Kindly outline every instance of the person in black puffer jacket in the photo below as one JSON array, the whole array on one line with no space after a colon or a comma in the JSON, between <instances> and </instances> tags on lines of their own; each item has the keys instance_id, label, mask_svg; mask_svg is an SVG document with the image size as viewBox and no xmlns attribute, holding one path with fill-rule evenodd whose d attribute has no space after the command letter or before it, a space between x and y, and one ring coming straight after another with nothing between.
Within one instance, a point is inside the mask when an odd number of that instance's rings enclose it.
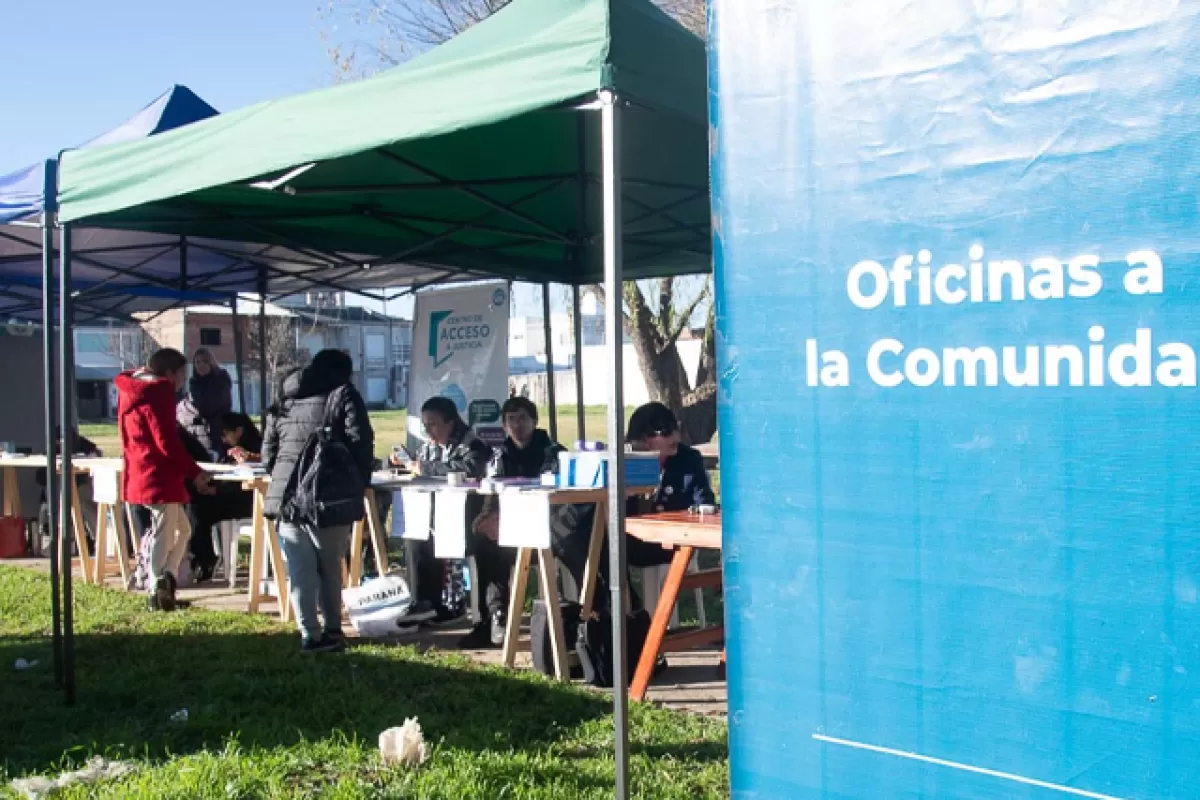
<instances>
[{"instance_id":1,"label":"person in black puffer jacket","mask_svg":"<svg viewBox=\"0 0 1200 800\"><path fill-rule=\"evenodd\" d=\"M280 401L269 412L262 454L263 463L272 478L263 510L267 517L279 520L278 533L286 559L290 585L290 598L303 639L303 649L308 652L325 652L345 649L341 628L341 567L349 542L351 525L322 528L281 518L289 482L310 435L325 424L328 405L333 436L345 443L359 468L364 489L369 483L374 460L374 435L363 399L350 381L354 369L349 355L339 350L328 349L318 352L309 366L292 372L283 381Z\"/></svg>"},{"instance_id":2,"label":"person in black puffer jacket","mask_svg":"<svg viewBox=\"0 0 1200 800\"><path fill-rule=\"evenodd\" d=\"M516 549L499 546L499 499L494 494L483 497L483 508L475 519L467 543L467 552L475 558L480 588L480 622L458 643L461 649L483 649L503 645L510 589L510 580L517 553ZM538 415L536 406L525 397L511 397L502 406L501 419L508 438L495 452L488 470L490 476L496 478L537 478L545 472L557 472L558 454L566 449L552 440L546 431L537 427Z\"/></svg>"},{"instance_id":3,"label":"person in black puffer jacket","mask_svg":"<svg viewBox=\"0 0 1200 800\"><path fill-rule=\"evenodd\" d=\"M188 384L188 394L200 420L207 430L203 436L199 435L193 425L183 423L207 448L217 453L217 461L224 455L225 448L223 444L221 427L223 415L232 410L232 381L227 371L222 368L208 349L201 347L194 352L192 363L193 371Z\"/></svg>"}]
</instances>

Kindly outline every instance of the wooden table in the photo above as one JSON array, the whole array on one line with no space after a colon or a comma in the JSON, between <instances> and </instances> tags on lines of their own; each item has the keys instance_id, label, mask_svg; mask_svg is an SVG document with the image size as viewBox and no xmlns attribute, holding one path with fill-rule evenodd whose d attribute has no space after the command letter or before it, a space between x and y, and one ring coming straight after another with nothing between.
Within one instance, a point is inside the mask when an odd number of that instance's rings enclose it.
<instances>
[{"instance_id":1,"label":"wooden table","mask_svg":"<svg viewBox=\"0 0 1200 800\"><path fill-rule=\"evenodd\" d=\"M141 547L132 515L132 507L125 502L122 492L121 474L124 469L124 461L120 458L85 457L73 459L73 467L91 476L97 516L95 530L96 541L95 554L90 566L84 573L85 581L102 586L108 576L107 558L110 533L116 533L116 560L119 574L127 588L131 583L132 570L124 549L127 541L132 545L135 560ZM236 468L230 465L202 463L201 467L214 476L230 472ZM108 525L111 514L112 526ZM100 479L103 474L103 484Z\"/></svg>"},{"instance_id":2,"label":"wooden table","mask_svg":"<svg viewBox=\"0 0 1200 800\"><path fill-rule=\"evenodd\" d=\"M547 608L552 652L556 679L565 681L569 680L570 674L557 580L557 561L551 549L518 548L516 562L510 587L510 598L503 652L503 663L510 668L514 666L529 570L533 554L537 553L540 583L540 595ZM582 584L580 588L581 621L590 618L594 606L607 518L608 488L560 488L549 491L549 505L592 504L596 506ZM632 497L655 491L655 486L627 487L627 494Z\"/></svg>"},{"instance_id":3,"label":"wooden table","mask_svg":"<svg viewBox=\"0 0 1200 800\"><path fill-rule=\"evenodd\" d=\"M248 476L235 466L213 475L215 481L240 482L245 489L253 493L253 505L248 608L251 613L258 613L262 600L270 597L263 589L261 577L265 558L269 558L277 589L276 599L282 621L291 619L291 609L288 597L288 578L275 523L264 515L267 491L271 480L269 474L259 473ZM344 586L357 586L361 579L363 564L362 550L365 533L369 530L379 576L387 574L389 568L386 543L379 525L375 490L390 488L396 480L372 476L372 483L364 495L364 519L353 526L351 536L350 567L343 579Z\"/></svg>"},{"instance_id":4,"label":"wooden table","mask_svg":"<svg viewBox=\"0 0 1200 800\"><path fill-rule=\"evenodd\" d=\"M711 569L688 574L687 569L696 549L721 549L721 514L702 515L685 512L669 512L626 518L626 532L643 541L656 543L674 551L666 579L655 610L649 632L633 677L629 693L630 699L643 700L657 660L661 653L682 651L721 641L724 637L724 624L673 634L668 634L668 627L680 590L721 586L721 569Z\"/></svg>"},{"instance_id":5,"label":"wooden table","mask_svg":"<svg viewBox=\"0 0 1200 800\"><path fill-rule=\"evenodd\" d=\"M3 515L24 518L19 491L17 469L47 469L48 461L45 455L16 456L7 454L0 454L0 473L3 485ZM88 552L84 519L78 491L72 491L72 510L71 515L80 566L86 583L93 571L92 560ZM72 468L75 474L86 474L86 469L73 461ZM66 531L65 517L59 530Z\"/></svg>"}]
</instances>

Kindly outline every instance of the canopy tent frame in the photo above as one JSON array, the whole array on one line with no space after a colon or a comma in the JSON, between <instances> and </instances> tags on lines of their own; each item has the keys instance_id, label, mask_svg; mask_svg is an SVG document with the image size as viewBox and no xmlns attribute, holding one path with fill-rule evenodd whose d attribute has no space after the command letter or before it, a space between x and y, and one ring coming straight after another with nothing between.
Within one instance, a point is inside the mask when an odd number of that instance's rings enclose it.
<instances>
[{"instance_id":1,"label":"canopy tent frame","mask_svg":"<svg viewBox=\"0 0 1200 800\"><path fill-rule=\"evenodd\" d=\"M630 200L621 187L620 116L621 103L614 92L603 90L597 93L598 103L583 110L598 110L601 121L601 174L603 229L597 236L602 249L605 291L608 298L620 298L624 279L622 256L622 205ZM610 311L606 316L606 339L610 369L607 433L613 455L608 491L608 530L623 531L625 511L623 388L622 384L623 314ZM628 798L629 744L625 614L612 614L616 777L617 798ZM62 223L60 296L63 320L70 320L70 300L63 300L62 291L69 294L70 266L73 255L69 236L73 223ZM60 418L69 418L73 407L72 394L61 390L73 382L69 355L64 348L60 356L58 381ZM64 613L62 623L62 667L69 700L73 699L74 684L70 620ZM610 575L626 574L626 556L623 536L608 536ZM270 270L260 264L259 293L263 299L258 320L260 341L265 341L265 300L269 290ZM573 284L576 307L576 371L582 370L579 313L579 283ZM623 609L625 604L624 581L614 579L610 588L612 609ZM580 439L585 438L582 381L577 378L577 421ZM70 508L72 488L64 480L59 509ZM62 569L63 604L70 585L70 569ZM585 246L588 240L578 236L570 243L569 254ZM553 362L548 355L547 370L549 385L553 386ZM266 371L260 370L262 397L266 398ZM59 326L63 337L69 337L70 323ZM55 389L48 371L46 388L49 395ZM549 303L549 282L543 282L546 307ZM547 349L550 353L549 317L546 321ZM70 564L69 558L60 556L61 564ZM552 418L557 414L553 405L550 410Z\"/></svg>"},{"instance_id":2,"label":"canopy tent frame","mask_svg":"<svg viewBox=\"0 0 1200 800\"><path fill-rule=\"evenodd\" d=\"M630 796L626 646L624 521L623 282L711 270L710 210L707 197L709 143L703 43L646 0L517 0L447 43L379 76L261 105L146 140L65 156L58 193L61 223L283 247L314 258L340 281L374 273L378 259L403 253L406 267L399 282L372 277L376 285L420 285L488 277L576 287L602 283L607 291L606 349L610 368L607 430L612 456L608 485L609 562L612 585L616 797Z\"/></svg>"}]
</instances>

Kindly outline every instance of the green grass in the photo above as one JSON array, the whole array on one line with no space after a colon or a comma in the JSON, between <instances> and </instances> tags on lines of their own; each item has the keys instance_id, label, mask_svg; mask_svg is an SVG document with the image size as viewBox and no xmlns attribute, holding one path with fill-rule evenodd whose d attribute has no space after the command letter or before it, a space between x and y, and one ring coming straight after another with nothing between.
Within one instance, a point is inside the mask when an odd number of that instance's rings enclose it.
<instances>
[{"instance_id":1,"label":"green grass","mask_svg":"<svg viewBox=\"0 0 1200 800\"><path fill-rule=\"evenodd\" d=\"M86 586L76 586L78 701L69 709L53 684L48 630L49 584L45 575L0 566L0 719L0 778L53 773L77 766L93 754L136 760L139 770L122 780L56 795L67 798L547 798L600 798L613 796L611 700L587 689L556 684L532 673L482 667L456 655L420 654L410 648L358 645L342 656L301 656L294 632L261 616L193 610L163 616L145 613L140 596ZM631 710L632 782L634 796L663 799L728 796L725 724L633 703ZM379 731L418 716L434 753L421 768L385 767L375 749ZM39 665L27 671L12 671L16 658L38 659ZM171 722L171 714L186 707L187 722Z\"/></svg>"},{"instance_id":2,"label":"green grass","mask_svg":"<svg viewBox=\"0 0 1200 800\"><path fill-rule=\"evenodd\" d=\"M376 439L376 456L383 458L390 454L392 445L406 442L406 410L377 410L371 412L370 416ZM115 423L80 424L81 434L96 443L107 456L119 456L121 451ZM575 408L562 406L557 409L558 434L560 440L569 447L578 437L578 422ZM590 406L585 408L585 429L588 439L606 441L606 406ZM541 407L539 414L543 427L548 423L547 409ZM626 417L633 411L629 408Z\"/></svg>"}]
</instances>

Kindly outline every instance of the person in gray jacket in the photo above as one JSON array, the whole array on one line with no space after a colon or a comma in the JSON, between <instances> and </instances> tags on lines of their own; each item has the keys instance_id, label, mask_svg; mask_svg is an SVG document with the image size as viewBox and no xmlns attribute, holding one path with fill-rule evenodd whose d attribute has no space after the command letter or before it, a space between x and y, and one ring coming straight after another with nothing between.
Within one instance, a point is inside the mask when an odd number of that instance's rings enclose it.
<instances>
[{"instance_id":1,"label":"person in gray jacket","mask_svg":"<svg viewBox=\"0 0 1200 800\"><path fill-rule=\"evenodd\" d=\"M428 399L421 407L421 419L427 438L414 460L405 465L414 474L437 477L453 472L462 472L468 481L485 478L492 453L491 449L477 437L460 415L452 400L439 396ZM416 564L417 582L415 604L401 624L433 620L448 621L458 616L443 603L445 561L434 557L432 539L418 545ZM473 493L468 500L465 524L469 525L479 513L483 502Z\"/></svg>"},{"instance_id":2,"label":"person in gray jacket","mask_svg":"<svg viewBox=\"0 0 1200 800\"><path fill-rule=\"evenodd\" d=\"M280 512L288 500L289 482L310 436L328 421L333 436L346 444L360 472L364 490L369 483L374 460L374 436L364 401L352 383L353 363L344 351L329 349L318 352L308 367L291 372L282 383L281 398L270 411L262 451L262 462L272 476L263 511L268 518L279 519L278 533L287 564L291 600L305 652L341 651L345 646L341 628L342 563L349 545L351 525L319 528L305 522L289 520Z\"/></svg>"}]
</instances>

